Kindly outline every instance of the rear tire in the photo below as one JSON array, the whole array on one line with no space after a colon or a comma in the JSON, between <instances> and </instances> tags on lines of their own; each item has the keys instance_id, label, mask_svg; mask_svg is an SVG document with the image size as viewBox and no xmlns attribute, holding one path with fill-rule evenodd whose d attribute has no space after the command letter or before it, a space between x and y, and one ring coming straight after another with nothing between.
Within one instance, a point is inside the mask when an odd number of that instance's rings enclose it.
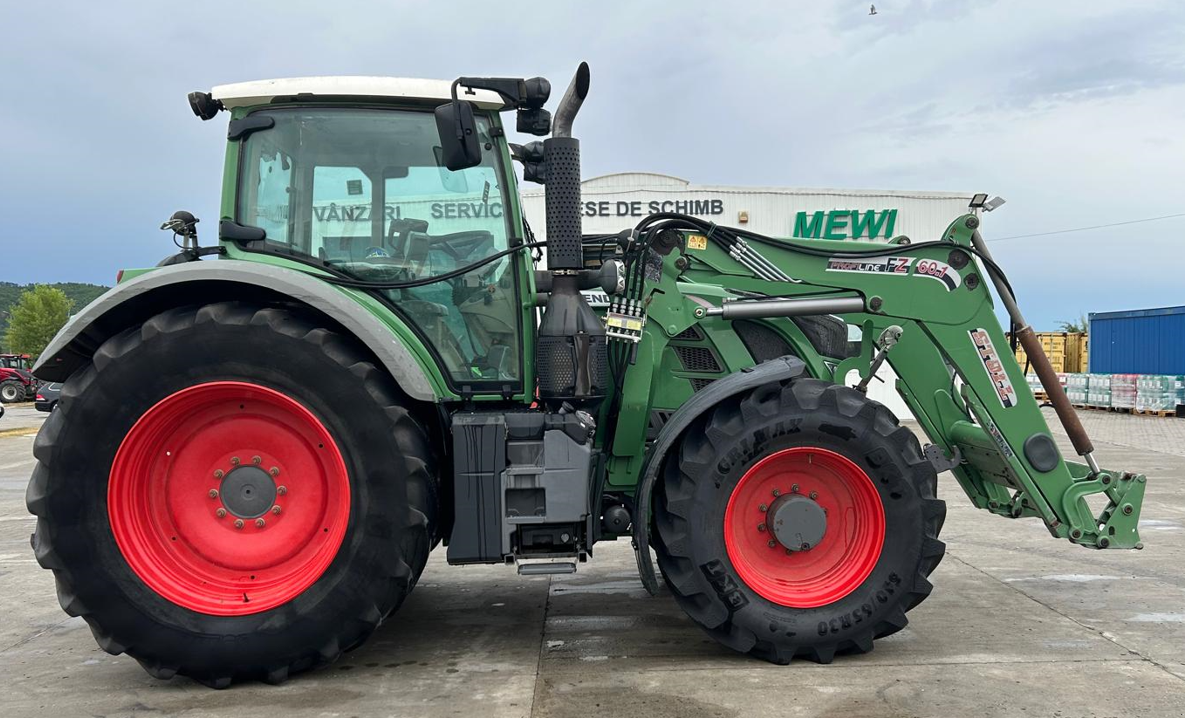
<instances>
[{"instance_id":1,"label":"rear tire","mask_svg":"<svg viewBox=\"0 0 1185 718\"><path fill-rule=\"evenodd\" d=\"M726 400L695 422L682 437L677 455L668 457L656 495L655 524L657 561L678 604L712 637L730 648L782 665L797 655L828 664L836 653L870 651L874 641L906 626L906 613L929 595L932 587L927 578L941 560L945 546L938 539L946 505L935 497L936 473L922 455L916 438L882 405L849 388L810 378L760 387Z\"/></svg>"},{"instance_id":2,"label":"rear tire","mask_svg":"<svg viewBox=\"0 0 1185 718\"><path fill-rule=\"evenodd\" d=\"M182 674L219 689L244 678L280 682L293 673L329 663L364 640L408 596L424 566L436 526L436 475L426 433L410 413L396 386L353 342L286 310L230 302L167 311L104 342L89 364L66 381L58 408L49 415L33 447L37 463L27 493L27 508L39 518L32 542L39 564L54 571L60 603L67 614L84 617L104 651L130 654L159 679ZM263 487L275 476L258 519L217 476L228 481L241 468ZM243 604L226 598L228 591L243 591ZM295 468L264 472L287 459ZM224 468L196 470L203 461ZM236 553L217 551L230 540Z\"/></svg>"},{"instance_id":3,"label":"rear tire","mask_svg":"<svg viewBox=\"0 0 1185 718\"><path fill-rule=\"evenodd\" d=\"M26 395L26 386L15 380L0 382L0 402L5 403L15 403L24 400Z\"/></svg>"}]
</instances>

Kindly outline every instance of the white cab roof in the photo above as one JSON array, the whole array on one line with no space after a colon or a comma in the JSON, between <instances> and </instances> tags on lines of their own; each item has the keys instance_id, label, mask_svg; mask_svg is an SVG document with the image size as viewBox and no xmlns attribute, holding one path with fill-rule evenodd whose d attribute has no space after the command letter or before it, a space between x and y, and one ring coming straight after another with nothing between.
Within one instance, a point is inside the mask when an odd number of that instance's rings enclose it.
<instances>
[{"instance_id":1,"label":"white cab roof","mask_svg":"<svg viewBox=\"0 0 1185 718\"><path fill-rule=\"evenodd\" d=\"M215 86L211 92L213 98L220 101L228 110L237 107L267 104L274 98L306 94L326 96L377 97L439 100L444 101L451 99L451 81L441 80L371 76L323 76L319 77L288 78L253 81ZM462 85L458 92L459 98L471 101L483 109L501 109L505 103L499 94L486 90L477 90L470 94Z\"/></svg>"}]
</instances>

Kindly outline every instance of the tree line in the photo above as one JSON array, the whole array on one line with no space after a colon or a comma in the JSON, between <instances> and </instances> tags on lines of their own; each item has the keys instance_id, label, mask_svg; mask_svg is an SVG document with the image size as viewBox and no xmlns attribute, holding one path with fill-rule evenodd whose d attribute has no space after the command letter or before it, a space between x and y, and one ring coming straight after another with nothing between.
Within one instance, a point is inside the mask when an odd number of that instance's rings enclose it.
<instances>
[{"instance_id":1,"label":"tree line","mask_svg":"<svg viewBox=\"0 0 1185 718\"><path fill-rule=\"evenodd\" d=\"M0 281L0 347L5 353L28 354L36 358L71 315L84 307L108 289L104 286L84 283L62 283L31 285L21 285Z\"/></svg>"}]
</instances>

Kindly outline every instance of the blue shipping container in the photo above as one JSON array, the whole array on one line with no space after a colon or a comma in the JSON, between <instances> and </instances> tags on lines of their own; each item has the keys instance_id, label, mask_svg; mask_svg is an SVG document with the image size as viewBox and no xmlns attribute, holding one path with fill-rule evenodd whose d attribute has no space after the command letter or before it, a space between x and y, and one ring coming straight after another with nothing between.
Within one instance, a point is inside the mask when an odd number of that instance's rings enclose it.
<instances>
[{"instance_id":1,"label":"blue shipping container","mask_svg":"<svg viewBox=\"0 0 1185 718\"><path fill-rule=\"evenodd\" d=\"M1089 372L1105 374L1123 373L1176 375L1185 374L1185 306L1138 310L1089 313Z\"/></svg>"}]
</instances>

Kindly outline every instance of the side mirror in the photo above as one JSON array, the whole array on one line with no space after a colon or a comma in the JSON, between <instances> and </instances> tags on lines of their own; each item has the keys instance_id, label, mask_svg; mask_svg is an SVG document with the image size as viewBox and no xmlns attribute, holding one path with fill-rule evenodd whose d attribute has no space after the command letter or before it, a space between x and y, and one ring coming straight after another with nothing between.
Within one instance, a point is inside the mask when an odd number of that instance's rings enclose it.
<instances>
[{"instance_id":1,"label":"side mirror","mask_svg":"<svg viewBox=\"0 0 1185 718\"><path fill-rule=\"evenodd\" d=\"M457 171L478 165L481 161L481 150L474 113L470 103L454 99L450 103L438 106L434 111L439 138L441 143L443 164L448 170Z\"/></svg>"}]
</instances>

